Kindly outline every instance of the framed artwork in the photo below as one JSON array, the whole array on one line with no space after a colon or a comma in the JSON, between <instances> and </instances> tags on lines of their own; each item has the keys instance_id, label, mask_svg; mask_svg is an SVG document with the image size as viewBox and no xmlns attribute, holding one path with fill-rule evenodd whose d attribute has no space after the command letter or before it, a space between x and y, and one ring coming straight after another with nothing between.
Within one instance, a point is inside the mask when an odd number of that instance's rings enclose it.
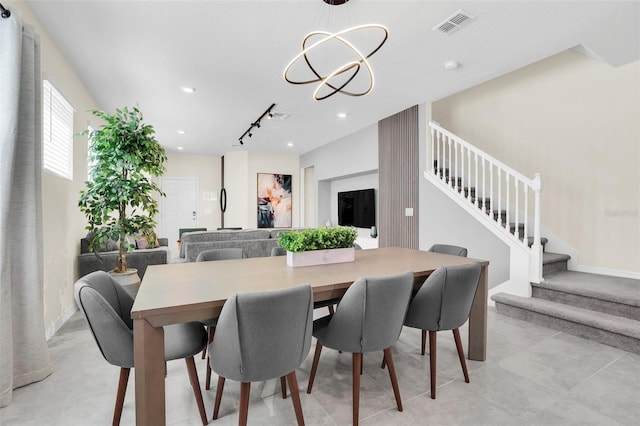
<instances>
[{"instance_id":1,"label":"framed artwork","mask_svg":"<svg viewBox=\"0 0 640 426\"><path fill-rule=\"evenodd\" d=\"M287 174L257 173L257 220L258 228L290 228L292 225L292 198L291 185L292 175Z\"/></svg>"}]
</instances>

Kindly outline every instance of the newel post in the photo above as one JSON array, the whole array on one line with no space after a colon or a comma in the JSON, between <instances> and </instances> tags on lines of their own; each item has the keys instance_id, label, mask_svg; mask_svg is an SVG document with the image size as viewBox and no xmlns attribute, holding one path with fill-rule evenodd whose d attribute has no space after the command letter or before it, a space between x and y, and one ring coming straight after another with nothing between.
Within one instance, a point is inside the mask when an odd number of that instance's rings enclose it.
<instances>
[{"instance_id":1,"label":"newel post","mask_svg":"<svg viewBox=\"0 0 640 426\"><path fill-rule=\"evenodd\" d=\"M541 240L541 193L542 187L541 174L537 172L532 182L532 188L534 192L534 240L531 247L530 266L530 281L532 282L539 283L544 281L542 271L543 267L542 262L543 258Z\"/></svg>"}]
</instances>

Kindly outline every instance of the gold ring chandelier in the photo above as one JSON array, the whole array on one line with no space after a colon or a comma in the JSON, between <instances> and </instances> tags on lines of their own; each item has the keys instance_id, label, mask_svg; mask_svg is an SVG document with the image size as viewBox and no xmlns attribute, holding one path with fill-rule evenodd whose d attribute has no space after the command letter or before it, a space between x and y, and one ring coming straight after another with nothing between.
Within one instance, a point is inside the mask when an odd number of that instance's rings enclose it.
<instances>
[{"instance_id":1,"label":"gold ring chandelier","mask_svg":"<svg viewBox=\"0 0 640 426\"><path fill-rule=\"evenodd\" d=\"M293 58L286 67L283 74L285 81L292 84L307 84L319 82L313 94L314 100L324 100L337 93L341 93L351 96L363 96L371 92L374 86L374 75L368 59L380 49L387 40L389 33L385 26L377 24L366 24L351 27L334 33L323 31L315 31L306 35L302 43L302 51ZM313 50L330 42L338 42L350 49L356 58L339 66L324 76L320 74L316 66L312 64L308 54ZM382 41L369 53L365 55L352 43L345 37L356 31L381 30L383 35ZM307 80L295 80L289 76L289 71L302 57L306 64L315 77ZM369 79L368 89L360 91L350 91L345 89L358 75L362 68L366 69ZM349 73L339 85L331 81L345 73ZM321 94L323 88L327 89Z\"/></svg>"}]
</instances>

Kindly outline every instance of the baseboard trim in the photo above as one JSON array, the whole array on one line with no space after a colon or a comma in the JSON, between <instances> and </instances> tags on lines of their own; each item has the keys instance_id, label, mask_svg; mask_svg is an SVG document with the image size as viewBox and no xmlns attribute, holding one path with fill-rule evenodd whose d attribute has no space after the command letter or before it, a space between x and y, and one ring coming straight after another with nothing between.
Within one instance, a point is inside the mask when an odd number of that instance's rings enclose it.
<instances>
[{"instance_id":1,"label":"baseboard trim","mask_svg":"<svg viewBox=\"0 0 640 426\"><path fill-rule=\"evenodd\" d=\"M78 309L75 303L66 308L58 318L46 329L45 335L47 342L64 324Z\"/></svg>"},{"instance_id":2,"label":"baseboard trim","mask_svg":"<svg viewBox=\"0 0 640 426\"><path fill-rule=\"evenodd\" d=\"M629 271L598 267L589 266L585 265L578 265L571 269L572 271L588 273L603 275L607 275L616 277L636 279L640 279L640 272Z\"/></svg>"}]
</instances>

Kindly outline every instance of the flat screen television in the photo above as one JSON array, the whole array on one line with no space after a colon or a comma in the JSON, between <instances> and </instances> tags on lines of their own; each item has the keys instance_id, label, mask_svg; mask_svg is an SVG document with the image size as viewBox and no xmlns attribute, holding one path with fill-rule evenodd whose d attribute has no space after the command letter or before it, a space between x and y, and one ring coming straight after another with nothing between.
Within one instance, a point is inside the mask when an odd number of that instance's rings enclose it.
<instances>
[{"instance_id":1,"label":"flat screen television","mask_svg":"<svg viewBox=\"0 0 640 426\"><path fill-rule=\"evenodd\" d=\"M344 226L352 226L360 228L369 228L376 225L375 209L376 205L375 200L375 189L365 189L363 190L356 190L352 191L338 192L338 224Z\"/></svg>"}]
</instances>

